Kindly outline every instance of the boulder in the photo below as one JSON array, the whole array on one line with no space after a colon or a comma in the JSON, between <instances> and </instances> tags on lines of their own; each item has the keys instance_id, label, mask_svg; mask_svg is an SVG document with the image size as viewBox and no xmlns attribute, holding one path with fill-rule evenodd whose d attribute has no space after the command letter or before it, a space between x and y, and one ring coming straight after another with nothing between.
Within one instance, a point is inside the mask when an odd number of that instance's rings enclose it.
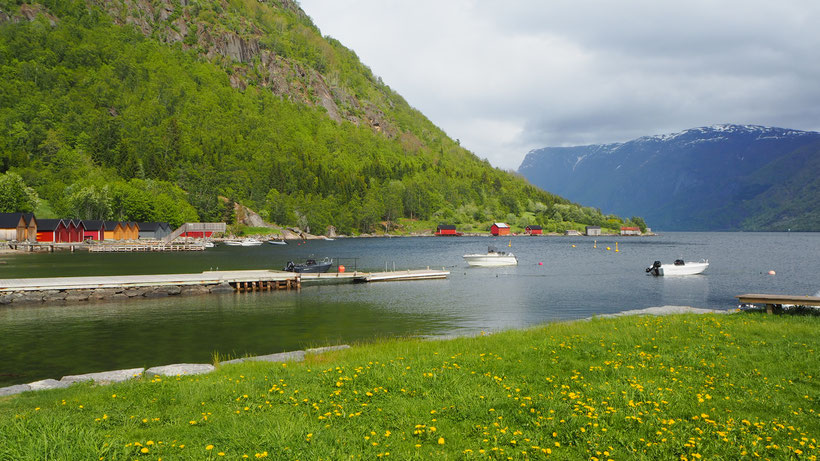
<instances>
[{"instance_id":1,"label":"boulder","mask_svg":"<svg viewBox=\"0 0 820 461\"><path fill-rule=\"evenodd\" d=\"M224 282L217 285L209 286L209 293L230 293L235 291L233 287L227 282Z\"/></svg>"}]
</instances>

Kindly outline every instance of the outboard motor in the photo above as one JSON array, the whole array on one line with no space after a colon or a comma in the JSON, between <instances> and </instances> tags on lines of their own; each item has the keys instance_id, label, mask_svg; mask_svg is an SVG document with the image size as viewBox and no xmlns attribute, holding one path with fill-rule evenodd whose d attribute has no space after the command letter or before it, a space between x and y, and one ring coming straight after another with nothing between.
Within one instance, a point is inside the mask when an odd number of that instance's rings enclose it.
<instances>
[{"instance_id":1,"label":"outboard motor","mask_svg":"<svg viewBox=\"0 0 820 461\"><path fill-rule=\"evenodd\" d=\"M654 261L653 265L647 268L646 267L646 272L649 273L653 271L655 271L656 274L659 267L660 269L661 263L660 261Z\"/></svg>"},{"instance_id":2,"label":"outboard motor","mask_svg":"<svg viewBox=\"0 0 820 461\"><path fill-rule=\"evenodd\" d=\"M285 271L288 271L293 272L295 267L294 262L292 261L288 261L285 267Z\"/></svg>"}]
</instances>

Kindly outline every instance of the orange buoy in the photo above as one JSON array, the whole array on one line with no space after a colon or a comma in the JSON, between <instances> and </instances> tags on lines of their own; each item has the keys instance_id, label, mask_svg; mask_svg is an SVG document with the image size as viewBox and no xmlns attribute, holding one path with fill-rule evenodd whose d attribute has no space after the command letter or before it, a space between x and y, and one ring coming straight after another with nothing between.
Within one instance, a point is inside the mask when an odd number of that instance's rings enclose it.
<instances>
[{"instance_id":1,"label":"orange buoy","mask_svg":"<svg viewBox=\"0 0 820 461\"><path fill-rule=\"evenodd\" d=\"M344 273L345 271L345 266L343 265L339 265L338 268L338 272L340 273Z\"/></svg>"}]
</instances>

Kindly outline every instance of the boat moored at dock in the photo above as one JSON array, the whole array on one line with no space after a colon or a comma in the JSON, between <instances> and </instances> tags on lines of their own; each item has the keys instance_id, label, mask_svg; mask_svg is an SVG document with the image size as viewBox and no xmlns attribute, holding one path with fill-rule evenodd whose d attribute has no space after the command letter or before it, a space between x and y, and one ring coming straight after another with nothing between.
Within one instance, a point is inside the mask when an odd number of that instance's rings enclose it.
<instances>
[{"instance_id":1,"label":"boat moored at dock","mask_svg":"<svg viewBox=\"0 0 820 461\"><path fill-rule=\"evenodd\" d=\"M324 273L328 271L332 265L332 259L327 258L317 261L315 259L309 258L303 263L295 263L289 260L284 269L286 272L307 273Z\"/></svg>"}]
</instances>

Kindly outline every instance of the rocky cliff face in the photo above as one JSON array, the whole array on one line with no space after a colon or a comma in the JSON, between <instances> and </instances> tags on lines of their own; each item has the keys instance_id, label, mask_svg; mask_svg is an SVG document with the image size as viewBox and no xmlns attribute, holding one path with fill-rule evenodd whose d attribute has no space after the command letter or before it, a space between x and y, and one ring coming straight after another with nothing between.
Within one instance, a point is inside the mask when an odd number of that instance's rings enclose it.
<instances>
[{"instance_id":1,"label":"rocky cliff face","mask_svg":"<svg viewBox=\"0 0 820 461\"><path fill-rule=\"evenodd\" d=\"M120 25L132 25L145 35L169 44L177 44L186 50L194 50L204 58L220 63L227 70L232 87L244 90L251 82L289 100L313 106L323 107L330 118L338 122L345 120L355 124L367 126L390 137L397 135L398 131L376 105L360 99L347 88L337 83L333 75L325 75L315 69L265 46L266 36L276 35L276 30L266 31L257 23L241 15L231 15L231 3L226 0L213 1L214 7L205 11L197 4L184 0L86 0L104 10ZM259 8L269 8L298 17L305 29L316 30L309 18L296 2L291 0L259 0Z\"/></svg>"}]
</instances>

